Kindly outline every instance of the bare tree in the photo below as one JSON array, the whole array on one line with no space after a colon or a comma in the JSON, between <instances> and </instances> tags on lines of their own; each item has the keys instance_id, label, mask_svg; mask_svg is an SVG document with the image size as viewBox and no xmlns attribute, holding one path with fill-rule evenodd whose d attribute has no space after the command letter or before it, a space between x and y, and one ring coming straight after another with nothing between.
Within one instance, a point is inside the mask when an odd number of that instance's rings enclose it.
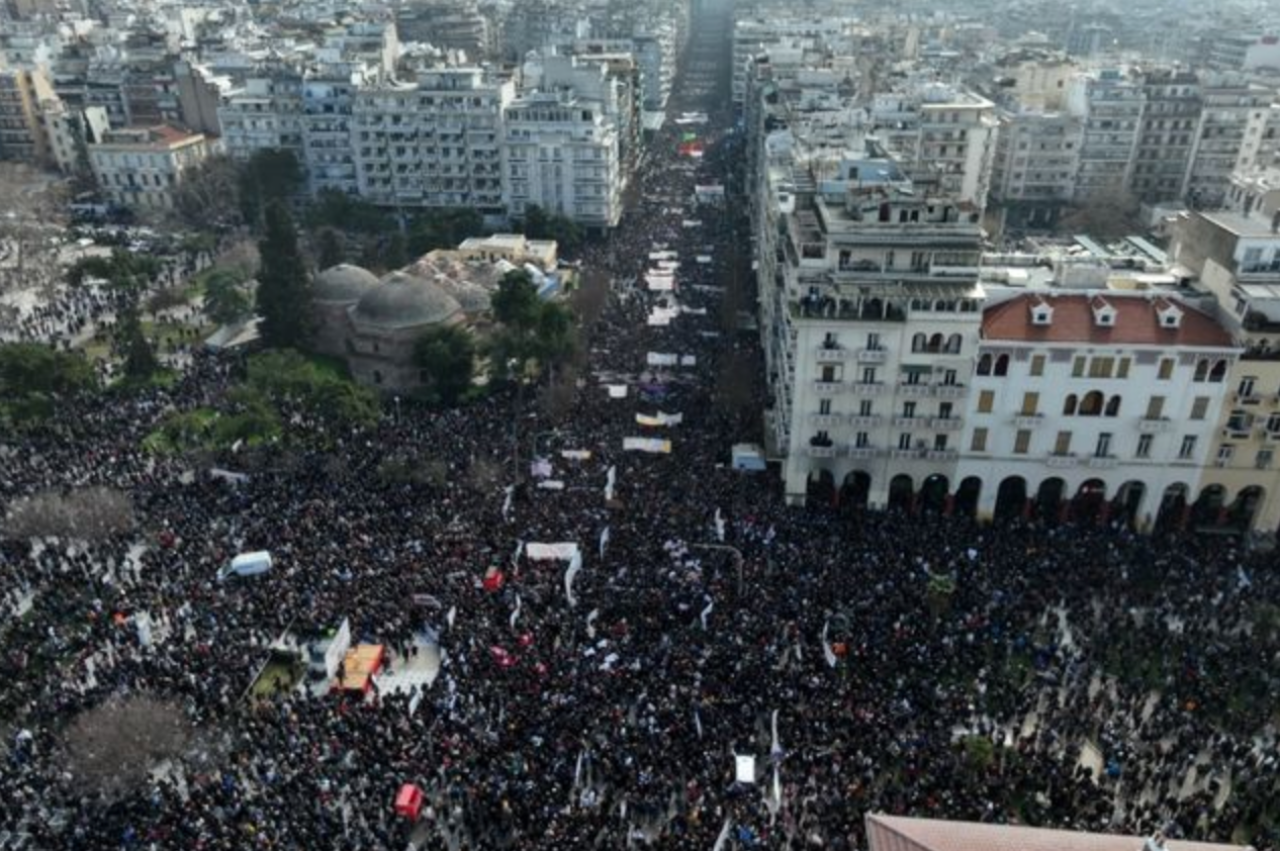
<instances>
[{"instance_id":1,"label":"bare tree","mask_svg":"<svg viewBox=\"0 0 1280 851\"><path fill-rule=\"evenodd\" d=\"M234 272L240 280L248 280L257 274L260 260L257 245L253 240L245 239L232 243L215 258L214 262L216 267Z\"/></svg>"},{"instance_id":2,"label":"bare tree","mask_svg":"<svg viewBox=\"0 0 1280 851\"><path fill-rule=\"evenodd\" d=\"M116 800L146 785L152 771L167 760L179 761L193 741L193 726L178 705L147 694L113 696L104 702L77 715L64 734L63 749L67 770L76 781L110 801Z\"/></svg>"},{"instance_id":3,"label":"bare tree","mask_svg":"<svg viewBox=\"0 0 1280 851\"><path fill-rule=\"evenodd\" d=\"M564 422L572 412L576 397L578 376L576 370L569 365L556 371L539 393L539 403L544 415L551 423L558 424Z\"/></svg>"},{"instance_id":4,"label":"bare tree","mask_svg":"<svg viewBox=\"0 0 1280 851\"><path fill-rule=\"evenodd\" d=\"M50 537L72 540L94 541L132 530L135 525L134 509L129 495L108 487L92 486L64 493L50 490L17 500L10 507L1 530L6 538L15 539Z\"/></svg>"},{"instance_id":5,"label":"bare tree","mask_svg":"<svg viewBox=\"0 0 1280 851\"><path fill-rule=\"evenodd\" d=\"M502 464L488 457L478 456L472 460L467 473L467 480L470 487L479 492L488 493L493 491L500 486L502 479Z\"/></svg>"}]
</instances>

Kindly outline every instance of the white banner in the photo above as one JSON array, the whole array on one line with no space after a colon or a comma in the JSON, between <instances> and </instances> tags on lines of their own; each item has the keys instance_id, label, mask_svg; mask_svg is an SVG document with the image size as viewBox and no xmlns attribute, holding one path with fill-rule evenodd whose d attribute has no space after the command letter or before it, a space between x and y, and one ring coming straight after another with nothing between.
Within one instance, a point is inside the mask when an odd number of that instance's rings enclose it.
<instances>
[{"instance_id":1,"label":"white banner","mask_svg":"<svg viewBox=\"0 0 1280 851\"><path fill-rule=\"evenodd\" d=\"M599 542L599 557L603 559L608 542L610 538L610 530L608 526L605 526L601 532Z\"/></svg>"},{"instance_id":2,"label":"white banner","mask_svg":"<svg viewBox=\"0 0 1280 851\"><path fill-rule=\"evenodd\" d=\"M573 542L561 542L559 543L529 543L524 546L524 554L531 560L571 560L576 556L580 555L580 549L578 544Z\"/></svg>"},{"instance_id":3,"label":"white banner","mask_svg":"<svg viewBox=\"0 0 1280 851\"><path fill-rule=\"evenodd\" d=\"M736 782L746 784L755 784L755 756L749 756L735 755L735 778Z\"/></svg>"},{"instance_id":4,"label":"white banner","mask_svg":"<svg viewBox=\"0 0 1280 851\"><path fill-rule=\"evenodd\" d=\"M653 415L649 415L637 413L635 417L637 424L644 426L653 427L673 426L678 425L683 422L683 413L668 414L660 411Z\"/></svg>"},{"instance_id":5,"label":"white banner","mask_svg":"<svg viewBox=\"0 0 1280 851\"><path fill-rule=\"evenodd\" d=\"M622 399L627 397L628 393L628 386L624 384L612 384L608 385L605 385L610 399Z\"/></svg>"},{"instance_id":6,"label":"white banner","mask_svg":"<svg viewBox=\"0 0 1280 851\"><path fill-rule=\"evenodd\" d=\"M592 452L588 450L562 450L560 454L564 458L568 460L581 461L589 460L592 456Z\"/></svg>"},{"instance_id":7,"label":"white banner","mask_svg":"<svg viewBox=\"0 0 1280 851\"><path fill-rule=\"evenodd\" d=\"M334 678L351 645L351 635L349 619L344 618L328 648L326 649L324 658L326 674L329 679Z\"/></svg>"},{"instance_id":8,"label":"white banner","mask_svg":"<svg viewBox=\"0 0 1280 851\"><path fill-rule=\"evenodd\" d=\"M539 481L537 484L538 489L559 491L565 489L565 482L561 480L548 480Z\"/></svg>"},{"instance_id":9,"label":"white banner","mask_svg":"<svg viewBox=\"0 0 1280 851\"><path fill-rule=\"evenodd\" d=\"M682 367L691 367L696 365L697 361L696 356L692 355L682 355L679 360L679 365Z\"/></svg>"},{"instance_id":10,"label":"white banner","mask_svg":"<svg viewBox=\"0 0 1280 851\"><path fill-rule=\"evenodd\" d=\"M613 501L616 484L616 466L610 466L606 475L606 483L604 491L604 496L606 501Z\"/></svg>"},{"instance_id":11,"label":"white banner","mask_svg":"<svg viewBox=\"0 0 1280 851\"><path fill-rule=\"evenodd\" d=\"M678 364L680 360L679 355L675 354L667 353L648 352L646 360L647 365L652 366L673 366Z\"/></svg>"},{"instance_id":12,"label":"white banner","mask_svg":"<svg viewBox=\"0 0 1280 851\"><path fill-rule=\"evenodd\" d=\"M564 579L566 598L570 607L576 607L577 603L577 599L573 594L573 584L577 575L582 569L583 562L580 552L575 552L566 571Z\"/></svg>"},{"instance_id":13,"label":"white banner","mask_svg":"<svg viewBox=\"0 0 1280 851\"><path fill-rule=\"evenodd\" d=\"M636 437L628 437L624 439L623 451L637 451L655 454L669 454L672 449L671 441L656 438Z\"/></svg>"}]
</instances>

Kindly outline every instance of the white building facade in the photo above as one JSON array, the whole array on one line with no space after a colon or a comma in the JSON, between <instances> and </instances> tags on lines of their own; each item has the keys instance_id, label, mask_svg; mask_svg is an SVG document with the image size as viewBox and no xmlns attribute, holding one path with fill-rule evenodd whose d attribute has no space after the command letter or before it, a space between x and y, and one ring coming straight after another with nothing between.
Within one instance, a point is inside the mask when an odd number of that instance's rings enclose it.
<instances>
[{"instance_id":1,"label":"white building facade","mask_svg":"<svg viewBox=\"0 0 1280 851\"><path fill-rule=\"evenodd\" d=\"M1003 520L1018 516L1050 521L1127 522L1144 531L1174 521L1196 489L1214 440L1232 366L1241 353L1228 329L1211 316L1166 296L1107 292L1102 294L1021 294L988 308L983 317L976 366L955 475L966 502L976 493L977 517Z\"/></svg>"}]
</instances>

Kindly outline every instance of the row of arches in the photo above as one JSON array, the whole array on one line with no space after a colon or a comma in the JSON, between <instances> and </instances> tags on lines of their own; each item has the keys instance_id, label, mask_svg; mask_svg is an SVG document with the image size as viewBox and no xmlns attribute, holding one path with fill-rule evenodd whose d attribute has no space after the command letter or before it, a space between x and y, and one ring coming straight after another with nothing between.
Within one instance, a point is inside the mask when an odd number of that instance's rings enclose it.
<instances>
[{"instance_id":1,"label":"row of arches","mask_svg":"<svg viewBox=\"0 0 1280 851\"><path fill-rule=\"evenodd\" d=\"M1218 529L1244 533L1252 528L1253 522L1265 499L1265 490L1258 486L1245 487L1230 501L1226 488L1220 485L1207 485L1193 503L1190 499L1190 487L1178 482L1165 489L1154 512L1143 504L1147 485L1138 481L1125 482L1109 497L1103 480L1091 479L1083 482L1074 494L1069 493L1063 479L1055 477L1044 480L1032 495L1024 478L1013 476L1002 480L998 488L993 518L997 522L1006 522L1017 517L1051 523L1072 522L1115 522L1160 533L1189 529L1196 530Z\"/></svg>"},{"instance_id":2,"label":"row of arches","mask_svg":"<svg viewBox=\"0 0 1280 851\"><path fill-rule=\"evenodd\" d=\"M1093 390L1078 398L1076 394L1069 394L1064 401L1063 414L1067 416L1098 416L1115 417L1119 415L1122 399L1119 393L1108 398L1101 391Z\"/></svg>"},{"instance_id":3,"label":"row of arches","mask_svg":"<svg viewBox=\"0 0 1280 851\"><path fill-rule=\"evenodd\" d=\"M960 354L962 346L962 336L958 334L953 334L946 338L940 333L936 333L930 336L920 332L912 336L911 352L916 353L937 353Z\"/></svg>"},{"instance_id":4,"label":"row of arches","mask_svg":"<svg viewBox=\"0 0 1280 851\"><path fill-rule=\"evenodd\" d=\"M1265 490L1257 485L1241 489L1232 499L1223 485L1207 485L1192 502L1189 486L1178 482L1165 489L1157 506L1147 504L1147 484L1137 480L1127 481L1110 493L1102 479L1088 479L1072 491L1062 477L1048 477L1033 490L1022 476L1009 476L997 485L992 520L998 524L1020 519L1043 523L1114 524L1144 531L1163 533L1185 530L1237 532L1249 531L1266 498ZM907 474L897 474L889 481L886 508L914 514L978 516L985 482L978 476L965 477L953 491L950 479L942 474L931 475L918 482ZM812 470L807 481L806 498L810 505L835 506L855 512L868 508L873 477L865 471L852 471L839 483L829 470Z\"/></svg>"}]
</instances>

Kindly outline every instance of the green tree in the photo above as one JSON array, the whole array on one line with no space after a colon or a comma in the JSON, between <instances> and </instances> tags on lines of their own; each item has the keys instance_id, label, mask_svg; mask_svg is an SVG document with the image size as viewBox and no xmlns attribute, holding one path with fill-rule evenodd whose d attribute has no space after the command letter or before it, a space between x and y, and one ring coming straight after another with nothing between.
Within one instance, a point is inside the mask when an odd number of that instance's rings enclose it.
<instances>
[{"instance_id":1,"label":"green tree","mask_svg":"<svg viewBox=\"0 0 1280 851\"><path fill-rule=\"evenodd\" d=\"M220 325L228 325L241 321L251 314L253 304L243 288L243 281L234 271L227 269L219 269L208 275L205 282L204 312L211 320Z\"/></svg>"},{"instance_id":2,"label":"green tree","mask_svg":"<svg viewBox=\"0 0 1280 851\"><path fill-rule=\"evenodd\" d=\"M328 189L319 192L308 209L307 222L312 228L329 227L337 228L347 233L376 234L386 232L395 226L393 216L387 211L368 202L336 190Z\"/></svg>"},{"instance_id":3,"label":"green tree","mask_svg":"<svg viewBox=\"0 0 1280 851\"><path fill-rule=\"evenodd\" d=\"M332 227L324 227L319 232L316 239L317 261L318 268L322 270L327 269L345 262L345 250L343 237L340 231Z\"/></svg>"},{"instance_id":4,"label":"green tree","mask_svg":"<svg viewBox=\"0 0 1280 851\"><path fill-rule=\"evenodd\" d=\"M401 269L408 264L409 260L405 235L397 231L389 236L382 254L382 264L384 268L391 270Z\"/></svg>"},{"instance_id":5,"label":"green tree","mask_svg":"<svg viewBox=\"0 0 1280 851\"><path fill-rule=\"evenodd\" d=\"M318 417L333 423L350 424L367 424L375 421L378 415L377 399L373 392L356 384L332 369L323 367L293 349L263 352L250 358L247 370L249 387L280 405L289 404L299 405Z\"/></svg>"},{"instance_id":6,"label":"green tree","mask_svg":"<svg viewBox=\"0 0 1280 851\"><path fill-rule=\"evenodd\" d=\"M485 231L483 215L471 208L447 208L427 211L414 217L409 224L407 248L413 256L420 256L436 249L452 249L468 238L483 235Z\"/></svg>"},{"instance_id":7,"label":"green tree","mask_svg":"<svg viewBox=\"0 0 1280 851\"><path fill-rule=\"evenodd\" d=\"M117 247L110 255L83 258L70 266L66 272L67 281L73 286L79 286L91 279L105 280L110 286L136 297L148 288L158 276L161 266L158 259L151 256L133 253Z\"/></svg>"},{"instance_id":8,"label":"green tree","mask_svg":"<svg viewBox=\"0 0 1280 851\"><path fill-rule=\"evenodd\" d=\"M576 222L563 214L550 214L535 204L526 208L523 223L523 231L525 236L532 239L557 241L559 250L571 252L577 249L582 243L582 233Z\"/></svg>"},{"instance_id":9,"label":"green tree","mask_svg":"<svg viewBox=\"0 0 1280 851\"><path fill-rule=\"evenodd\" d=\"M505 275L501 280L497 291L491 299L491 305L495 319L505 325L523 329L532 329L537 322L539 303L538 295L530 274L524 270L513 270Z\"/></svg>"},{"instance_id":10,"label":"green tree","mask_svg":"<svg viewBox=\"0 0 1280 851\"><path fill-rule=\"evenodd\" d=\"M274 202L283 202L300 193L304 182L303 168L293 152L285 149L263 149L255 152L240 170L238 189L240 211L244 221L252 227L256 226L268 207Z\"/></svg>"},{"instance_id":11,"label":"green tree","mask_svg":"<svg viewBox=\"0 0 1280 851\"><path fill-rule=\"evenodd\" d=\"M116 345L123 357L123 368L126 379L137 381L144 381L152 376L160 369L160 365L150 341L146 338L136 308L127 308L122 312L116 334Z\"/></svg>"},{"instance_id":12,"label":"green tree","mask_svg":"<svg viewBox=\"0 0 1280 851\"><path fill-rule=\"evenodd\" d=\"M0 424L8 423L12 426L35 423L45 419L53 413L55 400L80 394L96 387L97 381L92 366L80 353L60 352L41 344L33 343L0 344Z\"/></svg>"},{"instance_id":13,"label":"green tree","mask_svg":"<svg viewBox=\"0 0 1280 851\"><path fill-rule=\"evenodd\" d=\"M297 232L288 210L282 202L274 201L265 212L265 234L259 244L260 262L256 307L261 319L260 332L267 345L278 348L303 347L308 342L311 328L310 279L298 246Z\"/></svg>"},{"instance_id":14,"label":"green tree","mask_svg":"<svg viewBox=\"0 0 1280 851\"><path fill-rule=\"evenodd\" d=\"M426 388L429 395L448 405L453 405L471 387L476 350L472 335L459 325L432 328L416 341L414 349L414 362L426 375Z\"/></svg>"}]
</instances>

